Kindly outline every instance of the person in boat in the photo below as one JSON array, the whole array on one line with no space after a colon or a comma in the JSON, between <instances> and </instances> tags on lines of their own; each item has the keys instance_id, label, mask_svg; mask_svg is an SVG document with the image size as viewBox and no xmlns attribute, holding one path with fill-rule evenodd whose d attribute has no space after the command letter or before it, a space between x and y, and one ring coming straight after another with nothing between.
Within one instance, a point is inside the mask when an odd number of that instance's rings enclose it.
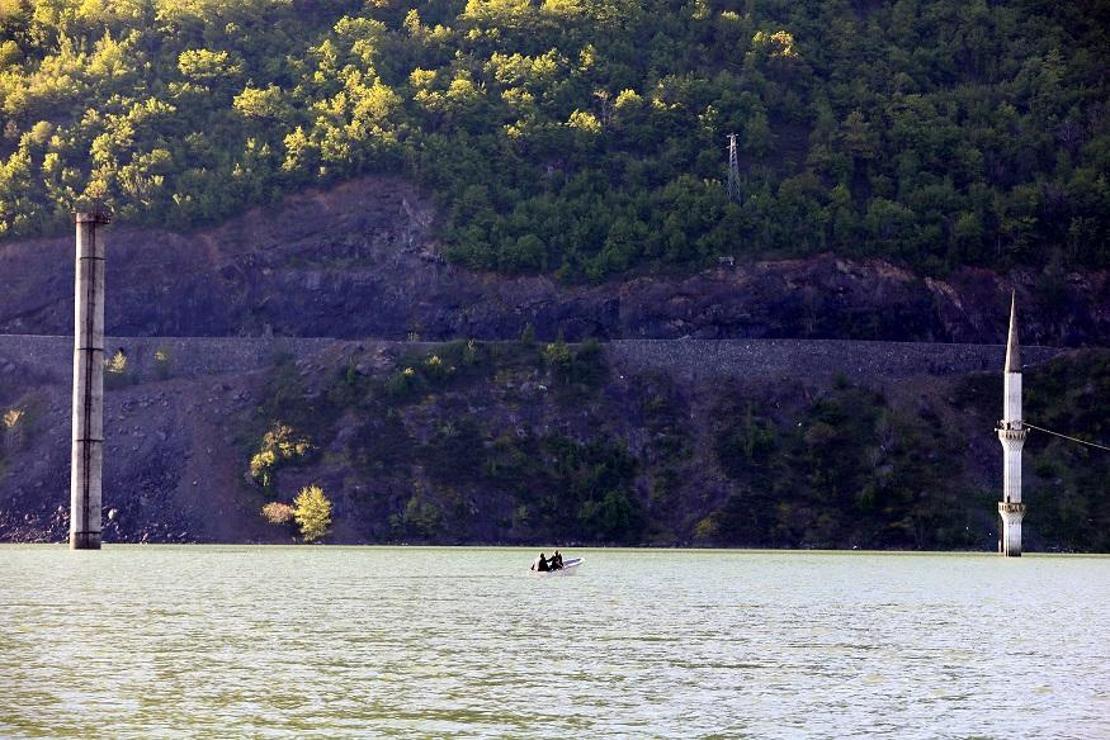
<instances>
[{"instance_id":1,"label":"person in boat","mask_svg":"<svg viewBox=\"0 0 1110 740\"><path fill-rule=\"evenodd\" d=\"M540 553L536 561L532 565L532 571L545 572L551 570L548 560L546 558L544 553Z\"/></svg>"},{"instance_id":2,"label":"person in boat","mask_svg":"<svg viewBox=\"0 0 1110 740\"><path fill-rule=\"evenodd\" d=\"M563 568L563 558L560 551L556 550L551 559L551 570L558 570Z\"/></svg>"}]
</instances>

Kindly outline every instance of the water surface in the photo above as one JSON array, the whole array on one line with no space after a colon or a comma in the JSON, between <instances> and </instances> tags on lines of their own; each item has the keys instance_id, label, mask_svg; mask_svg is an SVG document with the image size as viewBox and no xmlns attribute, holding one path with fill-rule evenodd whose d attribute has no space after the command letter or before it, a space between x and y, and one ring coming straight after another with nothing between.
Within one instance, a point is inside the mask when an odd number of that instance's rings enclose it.
<instances>
[{"instance_id":1,"label":"water surface","mask_svg":"<svg viewBox=\"0 0 1110 740\"><path fill-rule=\"evenodd\" d=\"M109 546L101 552L72 552L56 546L2 546L0 550L0 736L520 736L557 738L617 736L746 737L1110 737L1110 558L1035 556L1014 560L982 555L575 550L587 560L576 577L538 578L526 573L533 552L509 549L149 546Z\"/></svg>"}]
</instances>

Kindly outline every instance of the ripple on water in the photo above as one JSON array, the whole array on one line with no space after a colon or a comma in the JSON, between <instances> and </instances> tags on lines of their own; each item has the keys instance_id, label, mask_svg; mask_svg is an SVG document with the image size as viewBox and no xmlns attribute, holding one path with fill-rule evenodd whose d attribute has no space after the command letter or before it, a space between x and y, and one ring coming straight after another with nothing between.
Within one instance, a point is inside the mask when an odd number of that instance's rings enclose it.
<instances>
[{"instance_id":1,"label":"ripple on water","mask_svg":"<svg viewBox=\"0 0 1110 740\"><path fill-rule=\"evenodd\" d=\"M1105 637L1109 630L1110 558L1031 557L1014 564L981 556L591 551L577 578L535 579L525 571L534 553L517 550L381 548L111 547L92 557L75 557L62 547L0 547L0 736L36 735L142 737L177 734L451 736L837 736L1054 736L1064 727L1078 736L1110 736ZM1014 694L997 691L1002 684L1028 687Z\"/></svg>"}]
</instances>

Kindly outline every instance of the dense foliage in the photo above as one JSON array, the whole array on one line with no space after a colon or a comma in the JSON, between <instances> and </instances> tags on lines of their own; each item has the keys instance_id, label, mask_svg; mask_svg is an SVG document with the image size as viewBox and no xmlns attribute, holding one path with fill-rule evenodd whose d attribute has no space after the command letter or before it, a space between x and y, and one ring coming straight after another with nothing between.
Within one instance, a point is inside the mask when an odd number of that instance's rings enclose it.
<instances>
[{"instance_id":1,"label":"dense foliage","mask_svg":"<svg viewBox=\"0 0 1110 740\"><path fill-rule=\"evenodd\" d=\"M842 383L781 423L754 412L754 403L722 409L721 425L716 437L716 452L723 471L736 482L726 504L699 523L696 536L708 542L779 547L808 547L930 549L976 548L984 542L982 522L992 520L993 497L976 494L962 475L962 452L953 435L945 432L933 408L925 405L913 415L894 409L880 393Z\"/></svg>"},{"instance_id":2,"label":"dense foliage","mask_svg":"<svg viewBox=\"0 0 1110 740\"><path fill-rule=\"evenodd\" d=\"M409 0L37 0L0 0L0 237L60 228L78 200L104 200L125 220L189 228L298 188L370 172L405 173L439 196L450 257L474 267L510 271L553 271L565 279L599 279L640 267L698 267L720 256L795 255L830 249L848 255L883 255L934 271L957 264L1059 263L1092 267L1110 266L1110 121L1107 117L1110 7L1100 0L1054 3L1033 0L818 2L814 0ZM741 177L735 203L726 195L724 136L738 133Z\"/></svg>"}]
</instances>

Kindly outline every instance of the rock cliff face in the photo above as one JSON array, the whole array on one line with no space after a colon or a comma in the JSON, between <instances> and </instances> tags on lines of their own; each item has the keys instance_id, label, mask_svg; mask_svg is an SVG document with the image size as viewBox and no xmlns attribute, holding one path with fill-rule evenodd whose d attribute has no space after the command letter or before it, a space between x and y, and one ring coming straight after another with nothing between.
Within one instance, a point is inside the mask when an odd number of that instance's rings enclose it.
<instances>
[{"instance_id":1,"label":"rock cliff face","mask_svg":"<svg viewBox=\"0 0 1110 740\"><path fill-rule=\"evenodd\" d=\"M514 339L531 323L539 338L703 338L816 338L993 343L1003 340L1010 288L1017 288L1023 309L1025 342L1059 346L1110 344L1110 290L1106 274L999 274L967 268L941 279L921 278L882 261L850 261L823 255L809 259L744 263L687 275L639 276L600 285L566 286L543 276L510 277L472 272L444 261L433 236L434 210L424 197L402 181L376 178L353 181L326 192L311 191L213 228L182 234L120 226L109 231L107 330L121 336L295 336L447 339L451 338ZM72 322L72 239L68 236L0 244L0 270L6 285L0 296L0 333L67 334Z\"/></svg>"}]
</instances>

